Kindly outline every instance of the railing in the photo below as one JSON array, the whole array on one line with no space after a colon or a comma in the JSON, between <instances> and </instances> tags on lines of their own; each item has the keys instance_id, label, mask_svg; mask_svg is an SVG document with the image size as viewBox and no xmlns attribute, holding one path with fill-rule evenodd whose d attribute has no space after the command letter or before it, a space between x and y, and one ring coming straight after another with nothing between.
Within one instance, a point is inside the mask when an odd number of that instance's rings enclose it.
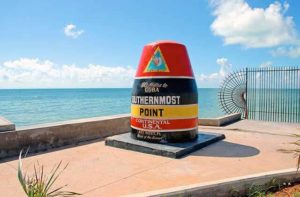
<instances>
[{"instance_id":1,"label":"railing","mask_svg":"<svg viewBox=\"0 0 300 197\"><path fill-rule=\"evenodd\" d=\"M219 93L219 98L222 109L227 113L241 112L244 118L258 120L282 122L295 122L300 123L300 67L271 67L269 68L247 68L231 74L224 80Z\"/></svg>"}]
</instances>

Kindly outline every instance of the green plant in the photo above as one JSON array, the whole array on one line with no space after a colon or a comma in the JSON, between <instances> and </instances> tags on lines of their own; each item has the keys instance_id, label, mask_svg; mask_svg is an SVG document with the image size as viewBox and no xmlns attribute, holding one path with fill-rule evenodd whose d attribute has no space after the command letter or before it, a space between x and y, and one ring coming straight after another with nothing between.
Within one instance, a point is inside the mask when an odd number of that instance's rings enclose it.
<instances>
[{"instance_id":1,"label":"green plant","mask_svg":"<svg viewBox=\"0 0 300 197\"><path fill-rule=\"evenodd\" d=\"M61 190L67 186L68 185L61 186L54 189L52 189L54 185L54 184L65 169L67 168L68 164L66 164L63 168L62 165L62 161L61 161L56 165L54 166L49 174L50 175L45 175L44 170L44 166L39 164L40 163L34 164L34 172L32 175L28 175L27 172L23 173L22 156L22 150L19 155L18 170L18 179L24 191L28 197L66 197L70 196L81 195L81 194L75 192L65 191Z\"/></svg>"},{"instance_id":2,"label":"green plant","mask_svg":"<svg viewBox=\"0 0 300 197\"><path fill-rule=\"evenodd\" d=\"M266 188L265 188L261 185L252 185L247 189L246 196L249 197L265 197L267 194Z\"/></svg>"},{"instance_id":3,"label":"green plant","mask_svg":"<svg viewBox=\"0 0 300 197\"><path fill-rule=\"evenodd\" d=\"M266 197L264 196L272 197L274 196L273 192L280 190L282 187L283 180L279 180L275 178L273 178L268 182L262 185L252 185L247 189L246 194L247 197Z\"/></svg>"},{"instance_id":4,"label":"green plant","mask_svg":"<svg viewBox=\"0 0 300 197\"><path fill-rule=\"evenodd\" d=\"M264 184L260 185L256 185L254 184L250 185L246 185L246 188L245 193L242 194L239 190L232 188L230 194L231 197L274 197L274 192L278 191L279 190L286 184L286 180L281 180L274 178L268 182Z\"/></svg>"}]
</instances>

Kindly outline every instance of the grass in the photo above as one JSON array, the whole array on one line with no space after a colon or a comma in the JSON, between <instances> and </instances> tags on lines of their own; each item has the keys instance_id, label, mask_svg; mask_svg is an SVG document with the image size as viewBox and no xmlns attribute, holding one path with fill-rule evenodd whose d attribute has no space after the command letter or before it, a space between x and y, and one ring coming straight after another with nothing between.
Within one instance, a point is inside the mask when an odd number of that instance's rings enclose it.
<instances>
[{"instance_id":1,"label":"grass","mask_svg":"<svg viewBox=\"0 0 300 197\"><path fill-rule=\"evenodd\" d=\"M44 171L44 166L39 164L38 161L34 166L34 173L29 175L28 175L26 171L25 174L23 170L22 155L22 150L19 155L18 170L18 179L24 191L28 197L65 197L81 195L81 194L74 192L69 191L65 191L63 190L67 185L60 186L58 187L54 187L55 183L66 168L67 168L68 164L67 163L64 167L62 164L62 160L56 165L55 165L47 176Z\"/></svg>"}]
</instances>

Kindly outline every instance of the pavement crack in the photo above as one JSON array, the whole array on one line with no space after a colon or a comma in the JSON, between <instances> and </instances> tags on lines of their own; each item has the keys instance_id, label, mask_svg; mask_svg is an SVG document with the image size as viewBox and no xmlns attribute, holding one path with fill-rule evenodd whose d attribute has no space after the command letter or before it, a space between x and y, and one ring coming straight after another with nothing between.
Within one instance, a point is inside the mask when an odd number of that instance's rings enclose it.
<instances>
[{"instance_id":1,"label":"pavement crack","mask_svg":"<svg viewBox=\"0 0 300 197\"><path fill-rule=\"evenodd\" d=\"M108 183L100 186L98 187L96 187L85 192L82 194L86 194L91 192L105 187L122 181L128 179L137 175L145 172L156 168L171 162L173 161L171 160L164 162L157 165L153 167L142 170L125 177L119 179Z\"/></svg>"},{"instance_id":2,"label":"pavement crack","mask_svg":"<svg viewBox=\"0 0 300 197\"><path fill-rule=\"evenodd\" d=\"M290 137L294 137L291 135L293 135L292 133L284 134L275 133L263 131L249 130L245 129L233 128L220 128L216 127L210 128L205 127L207 128L201 128L207 130L212 130L229 131L234 131L248 133L256 133L266 135L281 136ZM199 128L200 130L202 129L200 128Z\"/></svg>"}]
</instances>

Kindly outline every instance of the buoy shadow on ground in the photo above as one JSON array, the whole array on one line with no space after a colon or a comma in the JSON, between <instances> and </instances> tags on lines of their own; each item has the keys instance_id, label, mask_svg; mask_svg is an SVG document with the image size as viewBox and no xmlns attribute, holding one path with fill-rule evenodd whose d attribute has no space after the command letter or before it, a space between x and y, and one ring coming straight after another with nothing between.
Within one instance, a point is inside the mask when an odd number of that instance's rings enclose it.
<instances>
[{"instance_id":1,"label":"buoy shadow on ground","mask_svg":"<svg viewBox=\"0 0 300 197\"><path fill-rule=\"evenodd\" d=\"M191 154L193 156L201 156L220 157L249 157L257 155L260 153L260 150L254 147L241 144L224 141L220 141L212 145L206 147Z\"/></svg>"}]
</instances>

